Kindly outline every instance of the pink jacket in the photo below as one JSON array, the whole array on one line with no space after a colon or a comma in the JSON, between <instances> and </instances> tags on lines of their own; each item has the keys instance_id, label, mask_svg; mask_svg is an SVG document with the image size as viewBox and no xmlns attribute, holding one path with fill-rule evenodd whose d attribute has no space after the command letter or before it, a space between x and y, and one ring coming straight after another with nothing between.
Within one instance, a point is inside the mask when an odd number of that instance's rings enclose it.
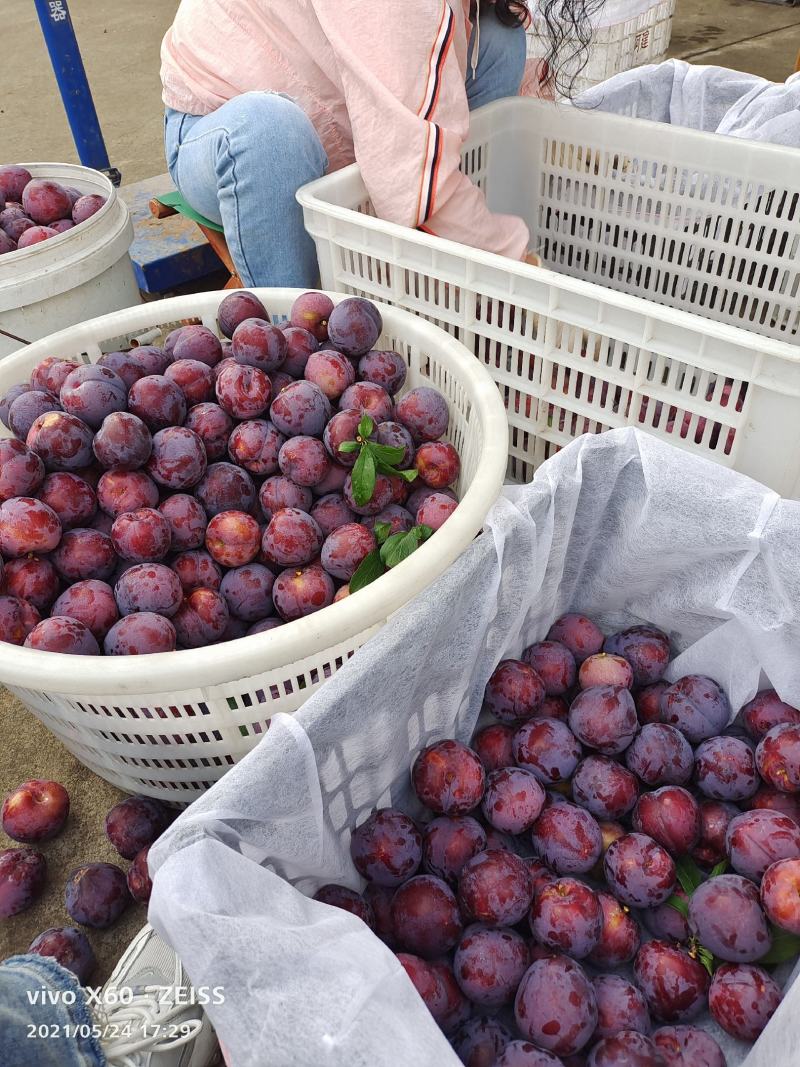
<instances>
[{"instance_id":1,"label":"pink jacket","mask_svg":"<svg viewBox=\"0 0 800 1067\"><path fill-rule=\"evenodd\" d=\"M193 115L209 113L237 95L254 90L278 91L292 97L305 110L320 137L334 171L357 159L377 214L383 219L521 260L528 249L529 233L522 219L490 212L482 192L459 171L460 153L470 126L466 87L470 0L182 0L173 25L166 35L161 48L163 97L167 106Z\"/></svg>"}]
</instances>

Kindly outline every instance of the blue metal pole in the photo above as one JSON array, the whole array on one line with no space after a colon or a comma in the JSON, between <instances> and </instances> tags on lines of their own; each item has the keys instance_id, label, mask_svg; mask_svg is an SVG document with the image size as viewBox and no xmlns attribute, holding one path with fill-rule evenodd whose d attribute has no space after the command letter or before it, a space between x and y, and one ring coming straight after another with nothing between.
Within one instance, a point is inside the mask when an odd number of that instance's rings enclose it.
<instances>
[{"instance_id":1,"label":"blue metal pole","mask_svg":"<svg viewBox=\"0 0 800 1067\"><path fill-rule=\"evenodd\" d=\"M82 164L104 172L118 185L121 178L119 172L111 167L66 0L34 0L35 6L76 148Z\"/></svg>"}]
</instances>

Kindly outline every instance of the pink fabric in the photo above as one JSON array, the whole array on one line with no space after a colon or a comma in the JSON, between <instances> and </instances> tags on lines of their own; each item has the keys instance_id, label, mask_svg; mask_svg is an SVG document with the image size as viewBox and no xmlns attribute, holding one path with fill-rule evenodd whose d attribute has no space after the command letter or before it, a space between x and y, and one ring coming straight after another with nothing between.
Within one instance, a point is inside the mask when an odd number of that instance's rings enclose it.
<instances>
[{"instance_id":1,"label":"pink fabric","mask_svg":"<svg viewBox=\"0 0 800 1067\"><path fill-rule=\"evenodd\" d=\"M377 214L386 220L521 260L528 249L529 233L522 219L490 212L482 192L459 171L460 153L470 125L465 86L470 0L182 0L173 25L164 38L161 48L163 95L166 106L194 115L208 114L234 96L251 91L271 91L287 94L303 108L320 136L333 171L358 160Z\"/></svg>"}]
</instances>

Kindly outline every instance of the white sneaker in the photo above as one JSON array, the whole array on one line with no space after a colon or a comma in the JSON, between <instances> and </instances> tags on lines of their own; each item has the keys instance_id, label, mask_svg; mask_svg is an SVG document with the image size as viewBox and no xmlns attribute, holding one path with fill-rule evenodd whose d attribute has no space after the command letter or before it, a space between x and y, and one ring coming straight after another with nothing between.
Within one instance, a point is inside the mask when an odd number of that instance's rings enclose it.
<instances>
[{"instance_id":1,"label":"white sneaker","mask_svg":"<svg viewBox=\"0 0 800 1067\"><path fill-rule=\"evenodd\" d=\"M189 1003L192 993L191 983L178 957L158 936L148 923L132 941L103 988L100 1005L93 1003L91 1009L103 1035L99 1040L109 1067L208 1067L219 1062L219 1046L208 1018L200 1005Z\"/></svg>"}]
</instances>

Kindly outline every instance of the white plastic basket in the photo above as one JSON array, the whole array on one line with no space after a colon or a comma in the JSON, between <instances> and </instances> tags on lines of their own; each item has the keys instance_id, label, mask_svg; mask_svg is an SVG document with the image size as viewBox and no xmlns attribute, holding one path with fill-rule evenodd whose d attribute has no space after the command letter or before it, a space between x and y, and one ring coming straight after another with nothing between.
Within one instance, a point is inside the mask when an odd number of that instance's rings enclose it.
<instances>
[{"instance_id":1,"label":"white plastic basket","mask_svg":"<svg viewBox=\"0 0 800 1067\"><path fill-rule=\"evenodd\" d=\"M491 379L461 345L432 325L396 309L381 306L385 328L380 343L401 353L410 365L406 389L429 383L447 396L451 415L447 436L461 455L461 474L456 489L461 503L441 529L405 561L372 585L322 611L269 632L210 647L138 657L83 658L40 652L0 643L0 683L5 683L83 764L120 788L177 803L188 803L205 790L261 739L276 712L293 712L400 608L444 571L474 539L502 486L507 462L506 414ZM96 360L111 341L116 348L157 328L168 331L193 316L215 330L217 308L226 293L218 292L154 302L91 321L37 342L0 362L0 396L12 385L28 378L34 365L46 355ZM284 320L298 291L285 289L255 290L276 321Z\"/></svg>"},{"instance_id":2,"label":"white plastic basket","mask_svg":"<svg viewBox=\"0 0 800 1067\"><path fill-rule=\"evenodd\" d=\"M568 45L559 81L564 86L570 86L572 97L619 73L647 64L662 62L666 57L671 39L672 23L676 0L658 0L654 4L645 0L632 3L628 0L609 0L594 21L591 40L585 65L581 66L583 61L570 53ZM550 47L544 22L535 15L527 31L527 54L529 59L545 60Z\"/></svg>"},{"instance_id":3,"label":"white plastic basket","mask_svg":"<svg viewBox=\"0 0 800 1067\"><path fill-rule=\"evenodd\" d=\"M307 230L315 237L324 286L396 304L440 324L466 345L488 369L504 396L509 418L511 477L526 482L540 463L580 434L631 425L756 478L790 498L800 494L800 155L796 151L527 99L497 101L474 114L462 167L486 192L491 208L524 216L545 266L537 268L376 219L358 168L351 165L300 190Z\"/></svg>"}]
</instances>

